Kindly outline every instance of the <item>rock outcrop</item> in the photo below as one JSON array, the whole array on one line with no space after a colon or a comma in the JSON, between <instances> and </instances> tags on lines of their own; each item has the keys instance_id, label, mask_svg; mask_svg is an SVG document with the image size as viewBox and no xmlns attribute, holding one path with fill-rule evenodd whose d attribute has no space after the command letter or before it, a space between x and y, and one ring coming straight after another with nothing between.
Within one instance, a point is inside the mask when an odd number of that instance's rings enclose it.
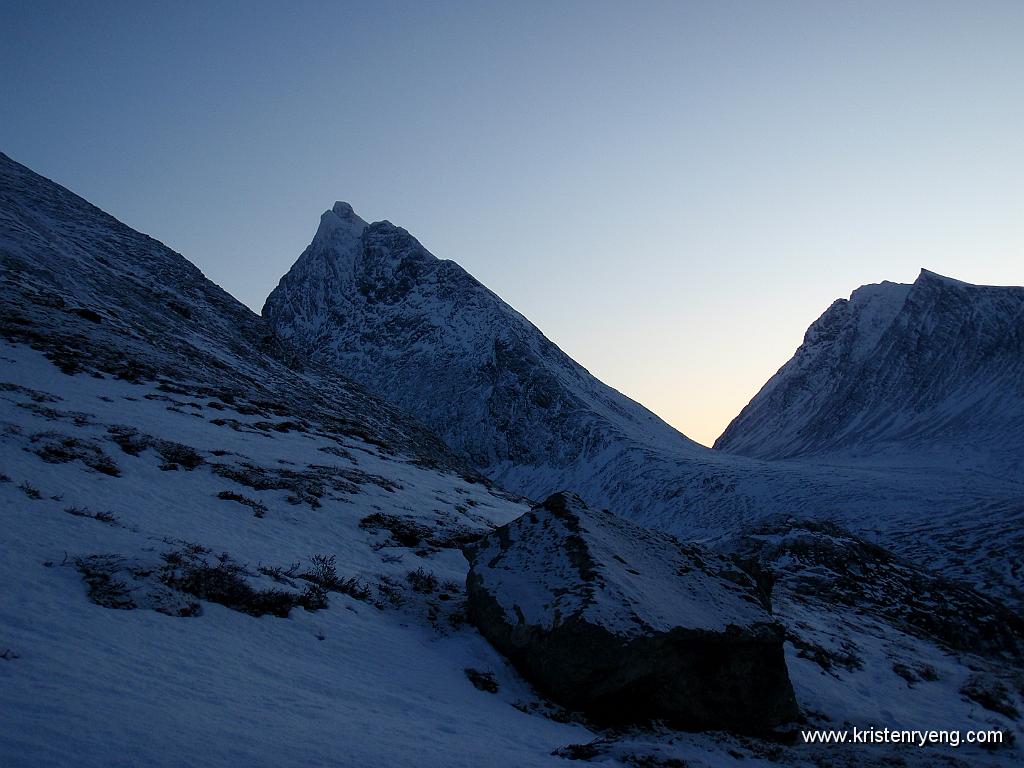
<instances>
[{"instance_id":1,"label":"rock outcrop","mask_svg":"<svg viewBox=\"0 0 1024 768\"><path fill-rule=\"evenodd\" d=\"M719 542L719 551L729 552L751 573L763 574L759 581L769 587L778 601L784 597L802 605L812 605L841 613L875 617L903 631L930 641L952 652L964 652L1006 660L1018 665L1024 658L1024 619L994 599L965 585L901 560L885 548L857 536L829 521L813 521L781 516L751 526L735 537Z\"/></svg>"},{"instance_id":2,"label":"rock outcrop","mask_svg":"<svg viewBox=\"0 0 1024 768\"><path fill-rule=\"evenodd\" d=\"M576 496L560 492L466 550L472 565L467 581L470 620L539 689L558 702L608 724L635 723L658 719L685 729L731 729L748 733L768 729L794 718L798 711L783 656L783 632L769 615L767 597L749 575L724 558L698 546L683 544L667 535L643 529L606 511L590 509Z\"/></svg>"}]
</instances>

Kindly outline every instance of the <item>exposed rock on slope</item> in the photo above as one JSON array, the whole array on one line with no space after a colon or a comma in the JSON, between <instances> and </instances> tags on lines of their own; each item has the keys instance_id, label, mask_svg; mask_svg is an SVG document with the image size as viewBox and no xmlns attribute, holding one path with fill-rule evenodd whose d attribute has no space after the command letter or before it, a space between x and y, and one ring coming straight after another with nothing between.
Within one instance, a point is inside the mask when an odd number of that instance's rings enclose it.
<instances>
[{"instance_id":1,"label":"exposed rock on slope","mask_svg":"<svg viewBox=\"0 0 1024 768\"><path fill-rule=\"evenodd\" d=\"M876 457L895 454L915 460L977 466L988 472L1010 471L1024 477L1024 288L970 285L923 270L912 286L886 283L861 287L847 300L838 300L808 329L802 346L741 412L716 442L716 448L753 457L772 458L833 454Z\"/></svg>"},{"instance_id":2,"label":"exposed rock on slope","mask_svg":"<svg viewBox=\"0 0 1024 768\"><path fill-rule=\"evenodd\" d=\"M468 550L472 565L467 582L471 621L537 685L562 703L606 722L635 722L660 718L690 729L727 728L749 731L770 728L796 716L796 705L783 657L781 629L771 621L755 581L728 561L708 551L638 527L606 511L590 510L577 495L555 494L523 516L492 533Z\"/></svg>"},{"instance_id":3,"label":"exposed rock on slope","mask_svg":"<svg viewBox=\"0 0 1024 768\"><path fill-rule=\"evenodd\" d=\"M950 650L1008 659L1019 665L1024 658L1024 620L1003 605L959 583L944 578L900 560L884 548L856 536L829 522L776 518L751 527L721 547L765 574L775 589L786 591L793 599L808 604L816 603L838 610L855 611L882 619L905 632L926 638Z\"/></svg>"}]
</instances>

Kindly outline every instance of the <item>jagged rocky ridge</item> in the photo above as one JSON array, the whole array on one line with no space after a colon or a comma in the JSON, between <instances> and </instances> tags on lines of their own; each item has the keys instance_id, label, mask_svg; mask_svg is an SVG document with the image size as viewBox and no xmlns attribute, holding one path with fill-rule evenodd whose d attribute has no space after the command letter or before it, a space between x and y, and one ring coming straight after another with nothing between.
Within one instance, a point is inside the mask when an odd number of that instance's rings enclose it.
<instances>
[{"instance_id":1,"label":"jagged rocky ridge","mask_svg":"<svg viewBox=\"0 0 1024 768\"><path fill-rule=\"evenodd\" d=\"M664 529L687 539L715 539L767 515L784 513L837 521L894 549L900 554L1021 604L1020 574L1024 573L1024 475L986 472L975 462L955 462L947 453L912 467L868 461L765 461L700 447L634 402L595 379L518 313L453 262L437 259L404 230L384 221L369 225L340 202L324 213L313 241L270 296L262 312L275 330L312 358L355 378L373 391L413 413L498 484L536 499L567 487L595 506L607 507L642 524ZM880 338L904 288L888 284L864 291L864 309L856 323L862 338ZM972 379L979 392L998 393L1006 377L987 381L988 369L978 368ZM1020 402L1010 401L1000 413L1020 419ZM818 393L818 379L808 380L805 388Z\"/></svg>"},{"instance_id":2,"label":"jagged rocky ridge","mask_svg":"<svg viewBox=\"0 0 1024 768\"><path fill-rule=\"evenodd\" d=\"M847 455L877 460L891 454L909 463L926 462L975 466L987 472L1024 477L1024 288L970 285L924 270L912 285L885 283L858 288L849 299L837 300L807 331L802 346L741 412L715 443L716 448L753 457L774 458Z\"/></svg>"}]
</instances>

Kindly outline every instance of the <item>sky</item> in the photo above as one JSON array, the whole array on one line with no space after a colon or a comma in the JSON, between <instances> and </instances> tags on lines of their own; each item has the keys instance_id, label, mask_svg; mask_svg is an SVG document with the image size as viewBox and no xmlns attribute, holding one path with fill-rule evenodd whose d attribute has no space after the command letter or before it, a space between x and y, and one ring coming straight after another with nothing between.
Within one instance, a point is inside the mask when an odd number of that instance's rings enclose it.
<instances>
[{"instance_id":1,"label":"sky","mask_svg":"<svg viewBox=\"0 0 1024 768\"><path fill-rule=\"evenodd\" d=\"M363 218L403 225L437 256L457 261L602 380L644 404L692 438L708 445L798 346L808 325L836 299L869 282L913 282L921 267L973 283L1024 285L1024 2L599 2L125 2L0 2L0 150L186 256L212 279L256 311L314 234L320 214L338 200L349 201Z\"/></svg>"}]
</instances>

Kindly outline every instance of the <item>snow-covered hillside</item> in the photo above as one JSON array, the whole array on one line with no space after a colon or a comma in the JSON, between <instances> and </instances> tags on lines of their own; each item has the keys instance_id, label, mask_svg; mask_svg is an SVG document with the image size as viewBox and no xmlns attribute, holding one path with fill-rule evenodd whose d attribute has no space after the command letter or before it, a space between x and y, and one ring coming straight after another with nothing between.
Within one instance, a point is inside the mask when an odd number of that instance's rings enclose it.
<instances>
[{"instance_id":1,"label":"snow-covered hillside","mask_svg":"<svg viewBox=\"0 0 1024 768\"><path fill-rule=\"evenodd\" d=\"M330 436L308 428L275 429L288 418L251 412L249 400L227 403L149 383L61 372L38 351L4 342L0 496L0 578L6 597L0 604L0 764L7 766L295 766L300 765L479 766L566 765L561 755L589 755L601 765L679 765L700 767L844 764L883 765L898 756L923 767L954 756L975 765L1008 766L1020 756L1012 750L863 748L837 754L835 748L790 746L724 734L682 734L661 729L606 733L578 721L539 697L489 644L463 622L466 561L456 548L466 536L522 514L525 507L453 475L434 471L359 438ZM807 607L780 593L775 615L794 627L785 652L798 699L814 728L885 723L910 728L999 729L1024 739L1015 721L959 693L975 678L1005 680L1006 667L993 679L991 665L915 637L857 611ZM291 608L288 617L250 615L258 603L212 587L234 570L253 591L302 595L316 555L334 557L340 591L329 591L324 609ZM180 567L199 562L210 583L204 593L180 579Z\"/></svg>"},{"instance_id":2,"label":"snow-covered hillside","mask_svg":"<svg viewBox=\"0 0 1024 768\"><path fill-rule=\"evenodd\" d=\"M565 765L569 757L611 766L835 765L1013 765L1020 748L876 746L857 749L778 743L793 731L765 739L719 733L685 734L658 727L606 732L545 700L465 621L466 543L526 512L527 504L491 484L413 418L274 339L264 322L210 282L181 256L118 222L66 190L0 155L0 696L0 765L7 766L508 766ZM1020 741L1020 701L1013 648L978 648L977 656L870 604L862 612L826 594L800 601L801 564L772 550L759 556L786 576L774 613L787 627L786 660L806 727L997 728ZM721 543L754 558L751 546L731 540ZM813 576L822 578L819 562L807 562Z\"/></svg>"},{"instance_id":3,"label":"snow-covered hillside","mask_svg":"<svg viewBox=\"0 0 1024 768\"><path fill-rule=\"evenodd\" d=\"M764 461L700 447L634 402L594 378L512 308L452 262L435 258L404 230L385 222L368 225L341 202L323 215L315 238L268 299L263 313L277 332L315 359L355 379L425 422L498 484L536 499L562 489L574 490L595 506L604 506L645 525L662 528L687 539L713 539L770 514L789 513L816 519L835 519L917 561L940 564L948 575L963 578L1022 604L1021 575L1024 571L1024 474L979 472L976 463L924 462L903 455L895 462ZM840 361L847 345L860 354L884 333L908 288L886 284L860 292L851 324L859 340L830 343L828 354ZM1017 400L1004 410L1019 421L1023 413ZM816 397L819 381L815 377L802 385ZM827 339L838 333L835 322L819 333ZM999 381L978 392L998 393ZM982 369L972 381L981 385L987 374Z\"/></svg>"},{"instance_id":4,"label":"snow-covered hillside","mask_svg":"<svg viewBox=\"0 0 1024 768\"><path fill-rule=\"evenodd\" d=\"M807 331L802 346L732 422L714 446L725 451L762 458L827 455L848 459L882 461L894 456L904 460L950 466L974 466L986 472L1024 477L1024 288L979 286L964 283L924 270L912 285L886 283L861 287L847 300L837 300Z\"/></svg>"}]
</instances>

